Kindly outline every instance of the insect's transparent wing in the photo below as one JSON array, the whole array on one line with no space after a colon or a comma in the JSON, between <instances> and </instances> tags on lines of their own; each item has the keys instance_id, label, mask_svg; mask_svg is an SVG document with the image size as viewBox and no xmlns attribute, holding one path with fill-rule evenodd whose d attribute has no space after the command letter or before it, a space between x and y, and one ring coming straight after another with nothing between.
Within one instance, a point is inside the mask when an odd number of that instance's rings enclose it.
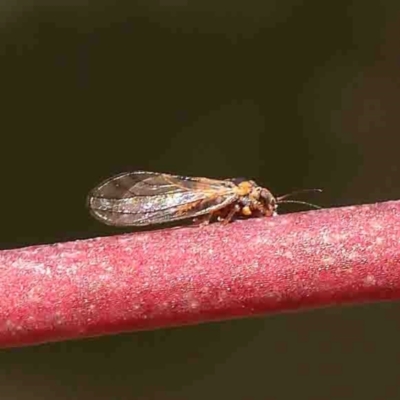
<instances>
[{"instance_id":1,"label":"insect's transparent wing","mask_svg":"<svg viewBox=\"0 0 400 400\"><path fill-rule=\"evenodd\" d=\"M235 186L232 182L202 178L194 178L148 172L137 172L120 174L107 180L91 191L88 197L88 204L93 216L109 225L122 226L141 226L161 223L200 216L222 208L236 200Z\"/></svg>"}]
</instances>

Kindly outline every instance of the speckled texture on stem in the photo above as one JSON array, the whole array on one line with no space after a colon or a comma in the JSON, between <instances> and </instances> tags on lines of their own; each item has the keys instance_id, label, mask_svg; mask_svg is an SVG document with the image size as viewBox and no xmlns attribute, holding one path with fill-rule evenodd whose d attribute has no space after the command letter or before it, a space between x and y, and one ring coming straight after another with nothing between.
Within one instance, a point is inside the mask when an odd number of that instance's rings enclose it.
<instances>
[{"instance_id":1,"label":"speckled texture on stem","mask_svg":"<svg viewBox=\"0 0 400 400\"><path fill-rule=\"evenodd\" d=\"M56 244L0 251L0 347L17 346L51 341L200 322L336 304L400 298L400 202L387 202L378 204L323 210L235 222L225 226L217 223L206 227L190 227L129 234Z\"/></svg>"}]
</instances>

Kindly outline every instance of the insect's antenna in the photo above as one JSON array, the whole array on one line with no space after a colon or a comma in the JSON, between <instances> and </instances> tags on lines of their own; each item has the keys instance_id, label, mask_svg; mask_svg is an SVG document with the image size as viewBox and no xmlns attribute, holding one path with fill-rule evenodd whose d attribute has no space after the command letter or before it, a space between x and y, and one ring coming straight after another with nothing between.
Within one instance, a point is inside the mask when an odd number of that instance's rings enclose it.
<instances>
[{"instance_id":1,"label":"insect's antenna","mask_svg":"<svg viewBox=\"0 0 400 400\"><path fill-rule=\"evenodd\" d=\"M306 205L312 208L319 209L323 208L314 204L302 201L294 200L280 200L281 198L282 197L276 199L278 204L286 203L290 203Z\"/></svg>"},{"instance_id":2,"label":"insect's antenna","mask_svg":"<svg viewBox=\"0 0 400 400\"><path fill-rule=\"evenodd\" d=\"M280 202L286 198L290 197L294 195L296 195L300 193L309 192L322 192L322 189L314 188L312 189L305 189L297 190L281 196L277 197L277 201Z\"/></svg>"}]
</instances>

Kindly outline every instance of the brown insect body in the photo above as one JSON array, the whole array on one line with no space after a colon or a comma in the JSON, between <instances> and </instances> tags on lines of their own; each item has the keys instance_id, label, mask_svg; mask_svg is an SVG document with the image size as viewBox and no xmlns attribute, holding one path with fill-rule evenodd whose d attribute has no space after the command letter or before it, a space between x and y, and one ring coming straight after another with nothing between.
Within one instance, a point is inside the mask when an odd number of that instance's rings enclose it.
<instances>
[{"instance_id":1,"label":"brown insect body","mask_svg":"<svg viewBox=\"0 0 400 400\"><path fill-rule=\"evenodd\" d=\"M87 199L87 203L91 213L95 218L106 224L116 226L145 226L170 222L186 219L192 219L201 223L207 223L214 219L228 223L235 216L249 217L254 216L272 216L276 214L277 205L280 198L275 198L268 189L261 187L254 182L240 179L217 180L213 179L189 177L151 172L139 171L128 173L123 173L107 179L90 192Z\"/></svg>"},{"instance_id":2,"label":"brown insect body","mask_svg":"<svg viewBox=\"0 0 400 400\"><path fill-rule=\"evenodd\" d=\"M235 191L237 195L237 199L235 203L230 206L231 210L228 214L228 218L227 223L232 218L234 214L238 214L244 217L257 216L272 216L276 214L277 204L277 200L268 189L261 187L254 181L241 179L231 179L230 181L236 185Z\"/></svg>"}]
</instances>

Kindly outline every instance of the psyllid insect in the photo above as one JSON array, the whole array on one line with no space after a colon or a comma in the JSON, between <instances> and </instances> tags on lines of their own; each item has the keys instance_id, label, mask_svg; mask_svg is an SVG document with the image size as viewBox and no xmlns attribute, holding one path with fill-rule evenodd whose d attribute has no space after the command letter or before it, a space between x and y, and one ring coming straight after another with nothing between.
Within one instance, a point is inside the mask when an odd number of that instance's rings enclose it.
<instances>
[{"instance_id":1,"label":"psyllid insect","mask_svg":"<svg viewBox=\"0 0 400 400\"><path fill-rule=\"evenodd\" d=\"M278 197L274 197L268 189L259 186L254 181L241 179L233 179L219 180L204 178L180 176L153 172L137 171L116 175L102 182L89 193L87 201L90 212L95 218L108 225L117 226L146 226L189 219L206 224L214 219L227 223L235 217L248 217L273 216L277 214L277 208L279 203L294 203L306 205L315 208L319 207L306 202L286 199L297 192ZM309 189L314 192L320 189Z\"/></svg>"}]
</instances>

